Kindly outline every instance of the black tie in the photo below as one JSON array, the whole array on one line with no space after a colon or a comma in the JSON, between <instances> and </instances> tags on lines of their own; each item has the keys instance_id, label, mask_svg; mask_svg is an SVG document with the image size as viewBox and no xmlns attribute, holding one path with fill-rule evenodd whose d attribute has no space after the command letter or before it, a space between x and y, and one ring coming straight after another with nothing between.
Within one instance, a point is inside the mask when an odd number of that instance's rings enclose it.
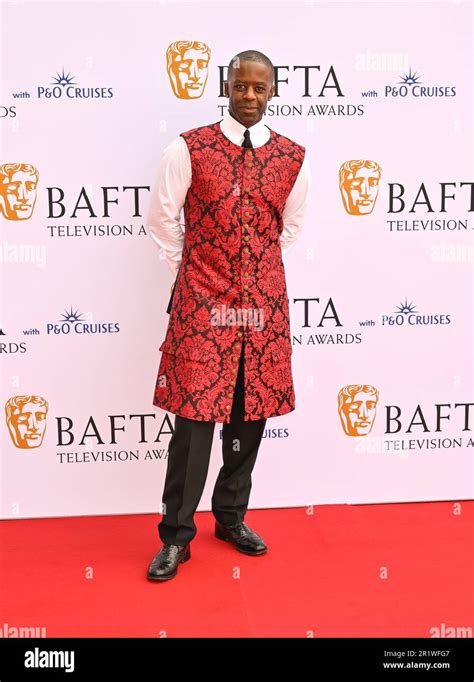
<instances>
[{"instance_id":1,"label":"black tie","mask_svg":"<svg viewBox=\"0 0 474 682\"><path fill-rule=\"evenodd\" d=\"M242 146L242 147L247 148L253 148L252 142L251 142L250 138L250 134L249 129L246 129L244 133L244 140Z\"/></svg>"}]
</instances>

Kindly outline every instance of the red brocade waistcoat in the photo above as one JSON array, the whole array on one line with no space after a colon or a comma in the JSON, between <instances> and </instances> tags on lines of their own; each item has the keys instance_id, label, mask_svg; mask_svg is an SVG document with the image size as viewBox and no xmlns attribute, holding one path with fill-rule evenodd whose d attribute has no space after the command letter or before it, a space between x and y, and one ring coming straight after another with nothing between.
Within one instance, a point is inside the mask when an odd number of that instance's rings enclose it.
<instances>
[{"instance_id":1,"label":"red brocade waistcoat","mask_svg":"<svg viewBox=\"0 0 474 682\"><path fill-rule=\"evenodd\" d=\"M245 421L285 415L296 408L291 361L292 350L289 316L289 302L279 239L283 228L282 212L304 160L305 148L271 129L269 141L260 147L248 149L233 143L224 135L218 122L181 133L187 144L191 158L192 178L184 203L185 237L181 262L176 281L166 336L159 349L162 353L155 388L153 404L179 416L201 421L229 422L243 339L244 343L244 367Z\"/></svg>"}]
</instances>

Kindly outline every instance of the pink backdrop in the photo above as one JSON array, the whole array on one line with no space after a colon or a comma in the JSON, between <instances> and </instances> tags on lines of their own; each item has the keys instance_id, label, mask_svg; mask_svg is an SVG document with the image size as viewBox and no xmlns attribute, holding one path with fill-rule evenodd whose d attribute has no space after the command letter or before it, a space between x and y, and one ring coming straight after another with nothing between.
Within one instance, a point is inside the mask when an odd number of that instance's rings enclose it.
<instances>
[{"instance_id":1,"label":"pink backdrop","mask_svg":"<svg viewBox=\"0 0 474 682\"><path fill-rule=\"evenodd\" d=\"M239 28L246 4L130 3L23 3L2 5L1 163L31 163L39 172L34 210L27 220L1 216L2 295L1 324L2 400L32 394L49 402L43 439L39 447L18 447L3 415L1 423L1 518L159 512L170 435L165 413L152 406L152 396L168 317L165 311L172 277L160 251L144 228L150 189L163 148L182 131L219 120L226 100L219 96L219 70L241 49L256 48L267 54L280 69L279 97L274 98L265 123L306 146L312 167L313 189L303 234L285 258L294 346L293 359L297 409L287 416L270 419L254 472L251 508L320 504L472 499L474 409L462 406L473 401L473 208L469 182L473 182L472 125L473 116L472 3L252 3L244 34ZM204 41L212 51L203 97L190 102L174 96L167 74L165 55L169 43L186 39ZM382 168L376 205L368 215L352 215L345 211L339 188L339 168L345 161L375 160ZM359 436L345 434L338 411L338 393L344 385L373 385L379 392L371 433ZM220 424L216 426L209 478L198 510L209 510L211 493L221 461ZM57 85L53 97L44 94L63 69L82 96L67 97L67 85ZM403 185L406 209L390 214L390 185ZM389 434L387 413L394 414L399 407L401 431ZM418 74L418 85L407 84L395 97L394 90L409 72ZM87 334L74 320L63 324L69 313L101 331ZM104 214L102 187L119 188L110 191L108 215ZM441 210L441 183L450 183L445 194L454 195ZM303 66L310 66L309 96L305 96ZM57 199L62 190L64 215L47 198ZM73 426L60 440L57 424ZM441 421L437 432L436 405L443 404ZM113 415L118 429L113 439L110 426ZM310 299L306 321L303 302L294 299ZM415 313L397 311L407 302ZM95 215L85 208L84 190ZM90 89L105 96L85 98ZM103 462L100 453L113 453Z\"/></svg>"}]
</instances>

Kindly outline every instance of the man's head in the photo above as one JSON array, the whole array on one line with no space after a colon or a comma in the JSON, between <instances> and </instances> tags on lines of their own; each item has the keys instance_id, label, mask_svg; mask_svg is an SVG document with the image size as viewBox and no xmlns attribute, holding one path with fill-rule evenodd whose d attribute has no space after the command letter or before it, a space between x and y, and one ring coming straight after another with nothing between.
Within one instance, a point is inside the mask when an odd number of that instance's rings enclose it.
<instances>
[{"instance_id":1,"label":"man's head","mask_svg":"<svg viewBox=\"0 0 474 682\"><path fill-rule=\"evenodd\" d=\"M228 68L227 79L224 83L224 95L229 98L229 110L232 116L247 128L259 122L266 110L267 102L273 97L275 90L273 83L274 77L273 63L263 53L253 50L248 50L239 53L231 61Z\"/></svg>"}]
</instances>

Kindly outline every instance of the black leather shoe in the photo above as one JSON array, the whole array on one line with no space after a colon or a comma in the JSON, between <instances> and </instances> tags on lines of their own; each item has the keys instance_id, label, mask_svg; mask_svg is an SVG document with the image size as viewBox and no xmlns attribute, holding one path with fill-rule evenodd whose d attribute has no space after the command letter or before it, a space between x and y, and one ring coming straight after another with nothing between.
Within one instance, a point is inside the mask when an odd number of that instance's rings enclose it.
<instances>
[{"instance_id":1,"label":"black leather shoe","mask_svg":"<svg viewBox=\"0 0 474 682\"><path fill-rule=\"evenodd\" d=\"M240 522L232 526L225 526L216 521L215 524L215 536L219 539L232 542L240 552L251 555L259 555L265 553L268 549L262 538L248 527L244 522Z\"/></svg>"},{"instance_id":2,"label":"black leather shoe","mask_svg":"<svg viewBox=\"0 0 474 682\"><path fill-rule=\"evenodd\" d=\"M189 543L185 545L164 544L160 550L150 562L147 573L147 578L151 580L167 580L177 576L178 564L188 561L191 558L190 547Z\"/></svg>"}]
</instances>

